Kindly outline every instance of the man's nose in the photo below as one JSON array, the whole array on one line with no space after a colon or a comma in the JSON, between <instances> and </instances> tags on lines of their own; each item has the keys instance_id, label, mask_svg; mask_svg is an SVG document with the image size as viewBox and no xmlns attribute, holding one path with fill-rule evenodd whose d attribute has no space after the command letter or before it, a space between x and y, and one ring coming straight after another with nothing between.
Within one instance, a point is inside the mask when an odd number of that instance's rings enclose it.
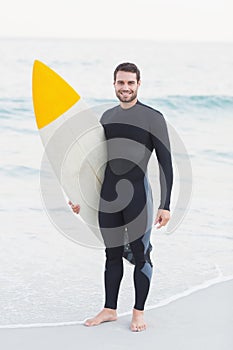
<instances>
[{"instance_id":1,"label":"man's nose","mask_svg":"<svg viewBox=\"0 0 233 350\"><path fill-rule=\"evenodd\" d=\"M123 89L128 90L129 86L128 87L128 83L124 83L123 88Z\"/></svg>"}]
</instances>

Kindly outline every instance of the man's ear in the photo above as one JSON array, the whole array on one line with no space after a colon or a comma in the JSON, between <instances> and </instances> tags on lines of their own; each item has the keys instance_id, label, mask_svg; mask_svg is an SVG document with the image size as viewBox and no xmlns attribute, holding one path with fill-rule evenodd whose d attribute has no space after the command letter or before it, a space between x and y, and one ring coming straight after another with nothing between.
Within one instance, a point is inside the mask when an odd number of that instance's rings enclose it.
<instances>
[{"instance_id":1,"label":"man's ear","mask_svg":"<svg viewBox=\"0 0 233 350\"><path fill-rule=\"evenodd\" d=\"M138 86L142 85L141 84L141 80L138 81Z\"/></svg>"}]
</instances>

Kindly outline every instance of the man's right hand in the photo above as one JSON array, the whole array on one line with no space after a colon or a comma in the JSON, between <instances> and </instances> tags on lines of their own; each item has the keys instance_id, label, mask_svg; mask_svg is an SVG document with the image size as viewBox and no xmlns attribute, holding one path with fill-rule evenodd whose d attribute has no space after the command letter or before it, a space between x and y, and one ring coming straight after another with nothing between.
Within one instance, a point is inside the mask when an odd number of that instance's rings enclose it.
<instances>
[{"instance_id":1,"label":"man's right hand","mask_svg":"<svg viewBox=\"0 0 233 350\"><path fill-rule=\"evenodd\" d=\"M80 211L80 205L79 204L75 204L75 206L70 200L68 203L71 207L74 213L78 214Z\"/></svg>"}]
</instances>

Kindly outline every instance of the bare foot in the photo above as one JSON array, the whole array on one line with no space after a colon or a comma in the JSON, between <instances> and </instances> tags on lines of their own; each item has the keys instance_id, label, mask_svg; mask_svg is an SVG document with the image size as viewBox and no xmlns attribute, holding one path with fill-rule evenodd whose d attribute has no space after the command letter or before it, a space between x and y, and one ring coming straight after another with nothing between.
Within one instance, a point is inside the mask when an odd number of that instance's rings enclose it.
<instances>
[{"instance_id":1,"label":"bare foot","mask_svg":"<svg viewBox=\"0 0 233 350\"><path fill-rule=\"evenodd\" d=\"M95 326L100 324L104 322L114 321L117 320L117 315L116 310L107 308L104 308L102 311L93 318L89 319L85 321L84 325L89 326Z\"/></svg>"},{"instance_id":2,"label":"bare foot","mask_svg":"<svg viewBox=\"0 0 233 350\"><path fill-rule=\"evenodd\" d=\"M133 309L132 321L131 322L131 327L130 327L132 331L137 332L138 332L142 331L146 329L146 323L144 321L144 311L140 311L140 310Z\"/></svg>"}]
</instances>

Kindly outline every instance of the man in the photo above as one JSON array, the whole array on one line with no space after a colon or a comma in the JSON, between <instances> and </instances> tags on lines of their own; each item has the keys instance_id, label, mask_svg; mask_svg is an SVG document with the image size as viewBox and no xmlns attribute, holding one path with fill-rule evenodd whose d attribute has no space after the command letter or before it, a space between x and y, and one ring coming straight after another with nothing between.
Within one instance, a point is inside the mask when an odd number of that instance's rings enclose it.
<instances>
[{"instance_id":1,"label":"man","mask_svg":"<svg viewBox=\"0 0 233 350\"><path fill-rule=\"evenodd\" d=\"M108 110L104 113L100 121L104 128L107 141L108 157L101 193L99 208L99 225L105 244L106 261L104 274L105 286L105 304L103 310L94 317L85 321L85 326L92 326L108 321L113 321L117 319L117 304L118 294L123 273L123 256L135 264L134 271L135 303L133 308L131 326L131 331L141 331L146 329L146 324L144 320L144 307L148 295L153 266L150 257L151 246L150 241L151 229L153 225L153 217L152 194L147 175L147 164L154 148L159 162L161 194L160 204L154 224L159 228L166 225L170 218L170 200L173 178L173 174L170 150L170 144L165 120L160 112L139 102L137 98L137 94L140 83L140 71L134 63L122 63L115 68L114 75L114 86L116 95L120 102L118 106ZM69 202L74 212L79 214L80 206Z\"/></svg>"}]
</instances>

